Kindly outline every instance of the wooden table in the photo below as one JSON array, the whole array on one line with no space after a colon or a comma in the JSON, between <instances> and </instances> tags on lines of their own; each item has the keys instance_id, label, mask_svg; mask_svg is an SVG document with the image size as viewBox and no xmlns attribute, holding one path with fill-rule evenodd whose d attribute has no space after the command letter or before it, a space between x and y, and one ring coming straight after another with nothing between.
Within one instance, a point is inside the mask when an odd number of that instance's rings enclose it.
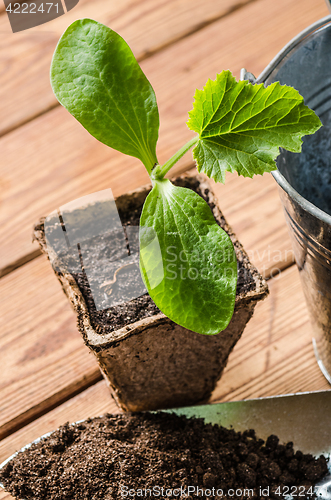
<instances>
[{"instance_id":1,"label":"wooden table","mask_svg":"<svg viewBox=\"0 0 331 500\"><path fill-rule=\"evenodd\" d=\"M95 360L84 345L75 325L75 317L46 259L31 241L32 226L38 219L66 202L92 192L111 187L115 196L149 182L148 177L138 160L122 155L97 142L56 102L50 87L48 74L53 51L60 35L75 18L92 17L117 30L129 43L156 91L161 117L160 139L158 149L159 160L163 162L192 136L185 124L195 90L223 69L230 69L238 77L242 66L257 75L287 42L305 27L329 13L323 0L273 0L80 0L79 5L65 15L42 26L13 35L2 3L0 17L0 159L0 248L0 291L2 326L0 337L1 366L0 383L0 462L25 444L63 423L118 410L110 397ZM212 401L226 401L329 388L315 361L311 341L312 333L275 182L269 174L252 180L228 175L227 183L216 187L221 207L255 264L269 280L270 296L256 308L256 312L232 354L225 372L212 397ZM181 172L194 166L188 154L180 162L176 171ZM10 500L11 496L1 491L0 500Z\"/></svg>"}]
</instances>

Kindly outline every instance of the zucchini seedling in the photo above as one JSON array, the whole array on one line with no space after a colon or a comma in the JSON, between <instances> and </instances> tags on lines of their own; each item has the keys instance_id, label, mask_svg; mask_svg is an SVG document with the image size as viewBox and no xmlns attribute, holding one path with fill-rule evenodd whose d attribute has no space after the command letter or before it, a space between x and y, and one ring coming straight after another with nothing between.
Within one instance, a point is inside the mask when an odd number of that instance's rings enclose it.
<instances>
[{"instance_id":1,"label":"zucchini seedling","mask_svg":"<svg viewBox=\"0 0 331 500\"><path fill-rule=\"evenodd\" d=\"M201 334L217 334L228 326L234 311L237 279L237 264L235 252L229 236L219 227L207 203L197 194L189 189L175 186L165 176L180 158L192 148L198 170L218 182L224 182L226 170L249 177L276 169L275 160L281 147L293 152L301 152L302 135L313 134L322 124L314 112L304 105L303 98L295 89L275 83L267 87L236 80L229 71L223 71L213 80L208 80L203 90L197 90L187 124L192 133L192 139L164 164L160 166L156 154L159 125L159 116L155 93L126 42L113 30L93 20L83 19L74 22L61 37L54 54L51 69L51 81L53 90L60 103L99 141L125 154L138 158L144 165L151 179L153 187L145 202L140 219L140 267L143 280L152 299L162 312L177 324ZM160 251L156 254L151 243L155 234Z\"/></svg>"}]
</instances>

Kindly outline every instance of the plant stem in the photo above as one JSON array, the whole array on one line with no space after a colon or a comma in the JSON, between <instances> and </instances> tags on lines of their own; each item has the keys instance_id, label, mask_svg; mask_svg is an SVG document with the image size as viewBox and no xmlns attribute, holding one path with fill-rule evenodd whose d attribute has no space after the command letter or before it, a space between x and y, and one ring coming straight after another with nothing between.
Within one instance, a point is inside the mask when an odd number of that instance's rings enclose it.
<instances>
[{"instance_id":1,"label":"plant stem","mask_svg":"<svg viewBox=\"0 0 331 500\"><path fill-rule=\"evenodd\" d=\"M155 167L151 174L151 179L159 180L163 179L166 174L178 161L190 149L198 142L200 136L196 136L188 142L180 149L163 165L159 165Z\"/></svg>"}]
</instances>

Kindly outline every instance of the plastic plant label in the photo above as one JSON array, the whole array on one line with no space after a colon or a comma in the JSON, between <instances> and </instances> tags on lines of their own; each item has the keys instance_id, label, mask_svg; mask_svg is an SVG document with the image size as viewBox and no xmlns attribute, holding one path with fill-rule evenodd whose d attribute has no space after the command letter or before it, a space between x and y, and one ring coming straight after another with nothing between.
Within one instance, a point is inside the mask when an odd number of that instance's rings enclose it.
<instances>
[{"instance_id":1,"label":"plastic plant label","mask_svg":"<svg viewBox=\"0 0 331 500\"><path fill-rule=\"evenodd\" d=\"M141 277L139 266L139 226L122 225L111 189L107 189L75 200L63 206L49 215L45 220L45 235L50 261L55 271L72 274L78 283L87 285L90 289L97 312L117 305L126 303L146 293L147 291ZM150 233L151 248L155 257L155 263L162 260L157 258L160 252L157 236L153 229L147 228ZM163 268L158 268L159 279L163 280Z\"/></svg>"}]
</instances>

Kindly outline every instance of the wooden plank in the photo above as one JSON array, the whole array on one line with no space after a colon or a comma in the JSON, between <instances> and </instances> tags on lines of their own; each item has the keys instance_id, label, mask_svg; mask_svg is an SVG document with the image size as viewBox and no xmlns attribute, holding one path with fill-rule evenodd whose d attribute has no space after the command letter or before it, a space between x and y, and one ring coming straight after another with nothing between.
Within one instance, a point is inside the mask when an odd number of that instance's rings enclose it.
<instances>
[{"instance_id":1,"label":"wooden plank","mask_svg":"<svg viewBox=\"0 0 331 500\"><path fill-rule=\"evenodd\" d=\"M4 272L37 249L31 245L31 228L40 215L45 215L58 206L75 198L110 186L116 195L149 181L147 175L137 160L122 155L96 142L63 108L57 108L2 138L0 142L1 150L0 183L2 187L0 222L2 229L0 244L2 249L0 268ZM231 68L238 77L242 65L258 74L282 46L295 34L306 25L325 14L325 6L322 0L312 4L311 0L302 0L298 13L296 0L281 0L276 3L271 0L259 0L238 10L217 22L144 61L142 65L156 91L160 108L161 124L158 152L160 163L164 161L192 136L186 126L187 112L192 106L192 98L196 87L202 87L208 78L225 68ZM193 164L189 158L183 158L178 168L186 168ZM282 213L277 212L283 226L281 236L287 238ZM266 245L263 241L258 252L262 253ZM257 213L261 214L261 207L256 206ZM241 191L240 200L246 195ZM271 201L278 197L275 193ZM293 26L292 19L297 20Z\"/></svg>"},{"instance_id":2,"label":"wooden plank","mask_svg":"<svg viewBox=\"0 0 331 500\"><path fill-rule=\"evenodd\" d=\"M0 341L3 363L3 369L0 375L0 438L11 432L69 398L71 394L80 391L101 377L94 357L89 353L77 331L74 316L46 260L43 256L2 279L0 290L0 297L5 313ZM269 388L275 395L281 383L288 391L304 389L301 385L296 389L291 386L297 379L300 384L307 377L308 386L318 388L323 381L313 357L311 342L311 333L304 301L296 269L293 265L292 268L270 282L271 296L257 307L256 313L246 330L232 357L215 397L217 399L255 397L254 387L261 384L262 395L268 395ZM307 366L306 374L287 378L291 362L284 356L289 352L300 366ZM311 366L315 367L314 377L310 371ZM268 379L264 370L271 374ZM238 370L237 365L244 367ZM267 392L262 392L266 386Z\"/></svg>"},{"instance_id":3,"label":"wooden plank","mask_svg":"<svg viewBox=\"0 0 331 500\"><path fill-rule=\"evenodd\" d=\"M269 282L271 291L269 298L257 306L256 312L230 357L228 365L213 394L212 401L217 402L277 395L287 393L328 389L328 385L320 371L314 357L311 342L311 328L301 288L297 269L293 266L278 277ZM104 381L100 382L1 441L0 446L0 462L25 445L39 436L56 428L67 421L71 422L109 412L113 413L118 411L107 389Z\"/></svg>"},{"instance_id":4,"label":"wooden plank","mask_svg":"<svg viewBox=\"0 0 331 500\"><path fill-rule=\"evenodd\" d=\"M93 356L89 354L76 330L75 319L48 262L45 257L40 257L3 278L0 283L0 298L5 314L3 322L4 328L0 337L0 348L5 356L5 369L0 377L0 399L2 403L0 411L0 436L5 435L28 420L35 417L68 396L70 391L79 390L85 385L100 377ZM254 224L260 229L261 221L254 221L250 214L256 210L248 193L244 197L245 203L240 203L241 213L254 223L252 228L250 224L247 229L240 227L240 217L236 220L235 229L239 229L242 236L249 240L251 231L254 234ZM278 204L278 195L271 177L265 176L258 181L260 187L267 184L266 190L261 188L262 198L258 209L269 217L270 196L273 195ZM269 220L269 229L253 242L258 253L273 235L273 219ZM228 211L234 210L230 202L233 196L231 190L227 196L219 195L221 201L228 200ZM274 248L280 248L283 244L282 234L274 244ZM265 258L266 268L274 265L274 261ZM12 395L16 393L15 404L12 404ZM233 186L230 178L229 186ZM87 381L84 377L86 372Z\"/></svg>"},{"instance_id":5,"label":"wooden plank","mask_svg":"<svg viewBox=\"0 0 331 500\"><path fill-rule=\"evenodd\" d=\"M14 500L14 496L13 498L12 495L9 494L4 491L0 491L0 500Z\"/></svg>"},{"instance_id":6,"label":"wooden plank","mask_svg":"<svg viewBox=\"0 0 331 500\"><path fill-rule=\"evenodd\" d=\"M53 430L67 422L74 422L91 417L98 416L107 412L114 414L123 412L117 406L112 398L104 380L96 384L75 397L34 421L29 424L19 431L1 441L0 446L0 463L17 451L24 445Z\"/></svg>"},{"instance_id":7,"label":"wooden plank","mask_svg":"<svg viewBox=\"0 0 331 500\"><path fill-rule=\"evenodd\" d=\"M4 314L3 322L5 326L0 339L0 346L6 360L3 378L0 382L1 405L0 416L0 435L5 435L13 429L61 400L69 393L100 376L93 357L89 355L76 330L75 319L46 259L42 257L7 276L1 281L0 296ZM13 405L12 394L18 394ZM48 380L49 369L53 376ZM65 375L61 372L65 366Z\"/></svg>"},{"instance_id":8,"label":"wooden plank","mask_svg":"<svg viewBox=\"0 0 331 500\"><path fill-rule=\"evenodd\" d=\"M244 246L251 260L265 278L276 276L281 270L285 269L294 263L294 257L281 203L275 181L270 173L250 179L228 174L224 185L213 183L214 189L225 216L230 222L233 229Z\"/></svg>"},{"instance_id":9,"label":"wooden plank","mask_svg":"<svg viewBox=\"0 0 331 500\"><path fill-rule=\"evenodd\" d=\"M82 393L26 426L24 428L0 442L0 463L27 444L42 435L55 429L66 422L73 422L91 417L98 416L107 412L114 414L121 412L112 398L108 389L104 381L96 384ZM1 489L0 490L0 500L12 500L15 498Z\"/></svg>"},{"instance_id":10,"label":"wooden plank","mask_svg":"<svg viewBox=\"0 0 331 500\"><path fill-rule=\"evenodd\" d=\"M184 37L252 0L206 0L202 3L198 0L172 0L155 2L151 0L80 0L79 4L68 13L46 24L18 33L12 33L7 15L0 16L0 61L6 61L6 76L1 78L0 91L0 99L2 103L0 114L0 136L10 130L53 107L57 104L49 83L49 69L53 52L60 36L74 20L86 17L95 19L120 32L123 37L132 47L137 57L141 59Z\"/></svg>"},{"instance_id":11,"label":"wooden plank","mask_svg":"<svg viewBox=\"0 0 331 500\"><path fill-rule=\"evenodd\" d=\"M1 361L2 367L0 378L0 438L59 404L78 392L102 378L95 358L84 345L81 337L77 330L75 316L45 257L39 258L7 276L1 281L0 298L3 312L0 340Z\"/></svg>"}]
</instances>

